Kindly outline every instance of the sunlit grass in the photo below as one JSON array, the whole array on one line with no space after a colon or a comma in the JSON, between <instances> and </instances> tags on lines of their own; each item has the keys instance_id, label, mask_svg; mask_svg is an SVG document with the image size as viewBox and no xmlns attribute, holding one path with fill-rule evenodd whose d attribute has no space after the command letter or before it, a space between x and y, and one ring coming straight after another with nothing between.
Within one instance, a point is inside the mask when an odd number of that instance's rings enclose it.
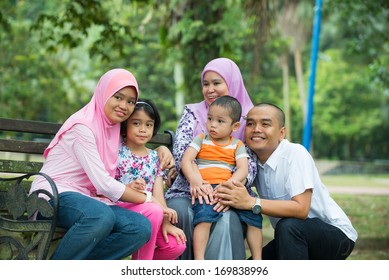
<instances>
[{"instance_id":1,"label":"sunlit grass","mask_svg":"<svg viewBox=\"0 0 389 280\"><path fill-rule=\"evenodd\" d=\"M365 187L389 187L389 174L384 174L382 175L324 175L321 177L323 182L326 186L342 186Z\"/></svg>"}]
</instances>

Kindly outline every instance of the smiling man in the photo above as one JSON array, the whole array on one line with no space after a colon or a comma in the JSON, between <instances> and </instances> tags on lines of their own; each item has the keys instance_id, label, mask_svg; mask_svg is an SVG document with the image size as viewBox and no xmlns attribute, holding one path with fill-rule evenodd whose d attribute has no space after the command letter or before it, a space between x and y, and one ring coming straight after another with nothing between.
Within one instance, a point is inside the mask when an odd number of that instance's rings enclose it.
<instances>
[{"instance_id":1,"label":"smiling man","mask_svg":"<svg viewBox=\"0 0 389 280\"><path fill-rule=\"evenodd\" d=\"M357 237L357 233L347 216L331 197L328 191L322 182L312 157L302 145L288 142L284 137L286 129L284 112L274 104L260 103L252 108L248 113L246 120L246 142L257 158L257 172L254 183L260 197L260 205L263 214L268 215L274 229L274 239L263 248L262 259L346 259L352 251ZM239 182L225 184L217 189L217 196L223 204L240 209L253 210L258 203L247 192L245 187Z\"/></svg>"}]
</instances>

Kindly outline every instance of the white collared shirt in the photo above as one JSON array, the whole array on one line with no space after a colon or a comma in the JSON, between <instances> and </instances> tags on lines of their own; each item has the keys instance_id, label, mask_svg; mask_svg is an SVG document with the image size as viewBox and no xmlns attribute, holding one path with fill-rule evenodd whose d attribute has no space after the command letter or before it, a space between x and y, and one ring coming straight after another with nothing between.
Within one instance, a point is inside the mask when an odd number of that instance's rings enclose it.
<instances>
[{"instance_id":1,"label":"white collared shirt","mask_svg":"<svg viewBox=\"0 0 389 280\"><path fill-rule=\"evenodd\" d=\"M307 218L319 218L325 222L341 229L349 238L355 242L357 238L357 233L347 216L331 197L327 189L321 181L319 174L312 157L302 145L288 142L285 138L269 158L263 166L258 160L258 173L254 183L261 198L276 200L291 200L291 198L302 193L308 189L312 189L311 207ZM279 218L269 217L274 229Z\"/></svg>"}]
</instances>

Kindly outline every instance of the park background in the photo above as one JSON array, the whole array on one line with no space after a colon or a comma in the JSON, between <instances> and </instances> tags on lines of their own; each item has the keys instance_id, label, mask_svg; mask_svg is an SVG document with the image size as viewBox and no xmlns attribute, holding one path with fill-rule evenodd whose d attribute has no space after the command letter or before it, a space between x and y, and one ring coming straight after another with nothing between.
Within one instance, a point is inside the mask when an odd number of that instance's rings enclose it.
<instances>
[{"instance_id":1,"label":"park background","mask_svg":"<svg viewBox=\"0 0 389 280\"><path fill-rule=\"evenodd\" d=\"M138 80L141 97L151 99L158 105L163 121L161 130L175 130L184 105L202 100L200 74L206 63L216 57L228 57L234 60L241 69L247 89L253 102L273 102L283 108L287 117L287 139L301 144L307 107L307 91L310 72L312 31L315 11L315 1L299 0L217 0L213 1L185 0L132 1L120 0L105 1L91 0L19 0L1 0L0 8L0 117L61 122L89 101L99 77L109 69L118 67L130 70ZM318 165L324 181L333 192L333 197L349 216L360 235L350 259L389 259L389 194L389 32L389 2L385 0L323 0L321 8L321 24L314 99L314 110L310 151ZM272 230L265 221L265 242L271 238Z\"/></svg>"}]
</instances>

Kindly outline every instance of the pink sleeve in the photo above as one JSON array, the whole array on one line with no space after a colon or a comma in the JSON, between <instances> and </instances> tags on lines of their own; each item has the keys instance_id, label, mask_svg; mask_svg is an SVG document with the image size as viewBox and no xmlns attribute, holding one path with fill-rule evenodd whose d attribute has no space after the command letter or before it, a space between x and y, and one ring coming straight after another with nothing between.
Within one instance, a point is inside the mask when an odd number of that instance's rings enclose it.
<instances>
[{"instance_id":1,"label":"pink sleeve","mask_svg":"<svg viewBox=\"0 0 389 280\"><path fill-rule=\"evenodd\" d=\"M96 193L103 195L115 202L122 196L125 190L125 185L119 182L112 177L107 172L98 152L94 136L91 130L87 127L83 125L76 125L72 128L75 134L75 140L71 148L75 156L84 170L87 176L96 190Z\"/></svg>"}]
</instances>

